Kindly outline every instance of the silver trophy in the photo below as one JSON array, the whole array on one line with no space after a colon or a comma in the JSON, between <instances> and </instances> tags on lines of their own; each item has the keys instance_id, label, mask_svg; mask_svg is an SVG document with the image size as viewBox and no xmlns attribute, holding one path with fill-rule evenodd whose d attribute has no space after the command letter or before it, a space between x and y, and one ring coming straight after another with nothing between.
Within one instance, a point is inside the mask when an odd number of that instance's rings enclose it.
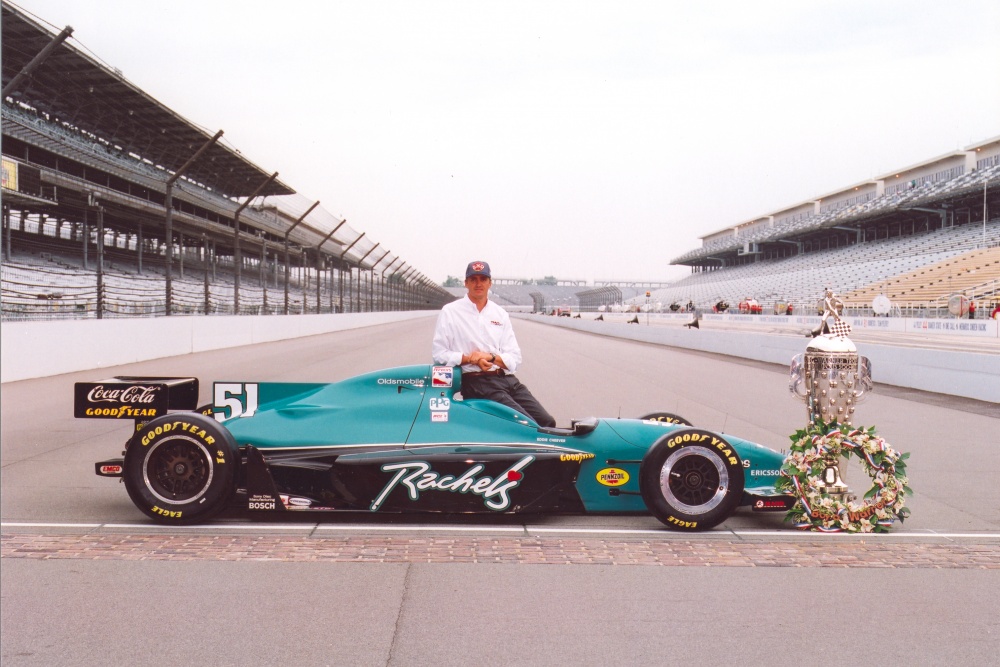
<instances>
[{"instance_id":1,"label":"silver trophy","mask_svg":"<svg viewBox=\"0 0 1000 667\"><path fill-rule=\"evenodd\" d=\"M821 303L822 320L804 354L794 356L790 368L790 391L807 405L810 425L837 423L851 425L856 405L863 401L872 389L871 362L867 357L859 356L855 344L848 338L852 328L841 317L843 302L828 288ZM850 491L843 481L838 460L830 459L820 484L830 495L845 495Z\"/></svg>"}]
</instances>

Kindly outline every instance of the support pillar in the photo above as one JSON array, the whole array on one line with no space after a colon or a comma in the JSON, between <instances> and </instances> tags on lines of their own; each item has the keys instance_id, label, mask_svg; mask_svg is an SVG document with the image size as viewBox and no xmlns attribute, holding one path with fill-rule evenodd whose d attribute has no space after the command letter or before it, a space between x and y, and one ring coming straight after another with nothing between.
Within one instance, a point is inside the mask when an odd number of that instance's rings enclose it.
<instances>
[{"instance_id":1,"label":"support pillar","mask_svg":"<svg viewBox=\"0 0 1000 667\"><path fill-rule=\"evenodd\" d=\"M4 204L2 208L2 218L4 246L3 247L3 255L8 263L11 259L11 237L10 208L8 205Z\"/></svg>"},{"instance_id":2,"label":"support pillar","mask_svg":"<svg viewBox=\"0 0 1000 667\"><path fill-rule=\"evenodd\" d=\"M289 251L287 238L286 236L284 247L284 315L289 315L289 286L290 274Z\"/></svg>"},{"instance_id":3,"label":"support pillar","mask_svg":"<svg viewBox=\"0 0 1000 667\"><path fill-rule=\"evenodd\" d=\"M321 314L321 289L322 285L321 274L321 263L322 259L320 250L318 248L316 251L315 267L316 277L316 313Z\"/></svg>"},{"instance_id":4,"label":"support pillar","mask_svg":"<svg viewBox=\"0 0 1000 667\"><path fill-rule=\"evenodd\" d=\"M82 228L82 241L83 245L82 260L82 267L85 271L89 269L88 252L89 239L88 210L84 209L84 218ZM22 229L24 224L23 211L22 213Z\"/></svg>"},{"instance_id":5,"label":"support pillar","mask_svg":"<svg viewBox=\"0 0 1000 667\"><path fill-rule=\"evenodd\" d=\"M300 255L300 286L302 297L302 314L307 314L308 310L308 277L306 269L307 264L306 255L306 251L304 248Z\"/></svg>"},{"instance_id":6,"label":"support pillar","mask_svg":"<svg viewBox=\"0 0 1000 667\"><path fill-rule=\"evenodd\" d=\"M172 223L173 213L172 194L174 178L171 178L166 185L165 200L164 204L165 208L165 241L166 245L164 261L165 265L164 291L165 293L165 315L169 317L172 313L172 258L173 232Z\"/></svg>"},{"instance_id":7,"label":"support pillar","mask_svg":"<svg viewBox=\"0 0 1000 667\"><path fill-rule=\"evenodd\" d=\"M266 265L267 251L266 240L263 240L261 248L261 253L259 271L259 281L262 291L263 305L262 303L263 313L261 314L268 314L267 286L266 275Z\"/></svg>"},{"instance_id":8,"label":"support pillar","mask_svg":"<svg viewBox=\"0 0 1000 667\"><path fill-rule=\"evenodd\" d=\"M207 235L202 233L202 247L204 255L203 267L204 287L204 314L207 315L211 312L210 286L209 273L209 248Z\"/></svg>"},{"instance_id":9,"label":"support pillar","mask_svg":"<svg viewBox=\"0 0 1000 667\"><path fill-rule=\"evenodd\" d=\"M242 208L236 212L234 219L233 260L234 275L233 296L233 301L234 315L240 315L240 294L242 263L242 255L240 245L239 222L239 213Z\"/></svg>"},{"instance_id":10,"label":"support pillar","mask_svg":"<svg viewBox=\"0 0 1000 667\"><path fill-rule=\"evenodd\" d=\"M101 205L96 208L97 216L97 315L97 319L102 319L105 305L104 264L104 209Z\"/></svg>"}]
</instances>

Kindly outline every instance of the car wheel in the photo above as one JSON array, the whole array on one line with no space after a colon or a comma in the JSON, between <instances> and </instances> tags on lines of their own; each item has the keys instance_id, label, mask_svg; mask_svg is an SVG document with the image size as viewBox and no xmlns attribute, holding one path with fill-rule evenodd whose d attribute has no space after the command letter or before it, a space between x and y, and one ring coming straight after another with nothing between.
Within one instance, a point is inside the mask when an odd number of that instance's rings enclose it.
<instances>
[{"instance_id":1,"label":"car wheel","mask_svg":"<svg viewBox=\"0 0 1000 667\"><path fill-rule=\"evenodd\" d=\"M139 509L152 518L164 523L178 524L207 519L225 507L233 495L240 460L238 446L230 433L212 418L192 412L166 415L151 421L133 437L125 453L123 478L130 498Z\"/></svg>"},{"instance_id":2,"label":"car wheel","mask_svg":"<svg viewBox=\"0 0 1000 667\"><path fill-rule=\"evenodd\" d=\"M656 421L673 424L679 424L687 426L692 426L692 424L687 420L675 414L666 412L654 412L640 417L640 419Z\"/></svg>"},{"instance_id":3,"label":"car wheel","mask_svg":"<svg viewBox=\"0 0 1000 667\"><path fill-rule=\"evenodd\" d=\"M714 527L730 516L741 500L744 487L743 465L738 453L723 437L702 429L684 428L664 436L651 447L643 459L640 469L640 492L650 512L670 528L681 530L704 530Z\"/></svg>"}]
</instances>

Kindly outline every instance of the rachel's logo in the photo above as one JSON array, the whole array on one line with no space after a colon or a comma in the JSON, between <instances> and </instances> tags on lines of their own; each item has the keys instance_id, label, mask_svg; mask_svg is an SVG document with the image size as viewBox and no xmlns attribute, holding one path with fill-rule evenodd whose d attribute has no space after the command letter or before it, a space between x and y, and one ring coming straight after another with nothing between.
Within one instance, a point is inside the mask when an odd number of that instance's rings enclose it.
<instances>
[{"instance_id":1,"label":"rachel's logo","mask_svg":"<svg viewBox=\"0 0 1000 667\"><path fill-rule=\"evenodd\" d=\"M510 505L509 492L520 484L524 477L522 470L534 460L534 456L525 456L507 470L499 475L495 479L487 476L476 477L485 467L477 463L457 478L452 475L441 475L431 470L429 463L418 461L382 465L381 470L385 472L397 472L371 505L372 512L378 510L393 489L400 484L406 487L410 500L419 501L420 491L434 490L464 493L471 493L481 496L488 508L498 511L506 510Z\"/></svg>"}]
</instances>

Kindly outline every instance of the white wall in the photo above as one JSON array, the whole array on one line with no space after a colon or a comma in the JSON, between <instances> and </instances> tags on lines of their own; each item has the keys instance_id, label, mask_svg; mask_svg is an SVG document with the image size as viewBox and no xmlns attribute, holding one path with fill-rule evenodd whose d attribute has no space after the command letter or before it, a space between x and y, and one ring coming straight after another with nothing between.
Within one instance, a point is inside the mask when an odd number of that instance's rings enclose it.
<instances>
[{"instance_id":1,"label":"white wall","mask_svg":"<svg viewBox=\"0 0 1000 667\"><path fill-rule=\"evenodd\" d=\"M284 316L207 317L203 316L3 323L0 329L0 381L8 382L216 349L274 341L388 323L432 315L435 311L407 311L403 312ZM1000 355L913 348L860 343L858 353L871 358L875 382L1000 403ZM535 321L588 332L787 365L793 356L805 352L806 338L749 331L717 331L669 326L639 326L616 322L515 314ZM847 318L853 326L908 331L923 331L997 338L997 321L923 320L897 318ZM817 326L819 318L777 317L768 325ZM771 316L705 315L703 319L727 318L738 322L742 316L761 322ZM659 318L690 320L691 314L669 314ZM939 330L946 324L956 330Z\"/></svg>"},{"instance_id":2,"label":"white wall","mask_svg":"<svg viewBox=\"0 0 1000 667\"><path fill-rule=\"evenodd\" d=\"M191 316L39 322L11 322L0 324L0 383L112 366L146 360L313 335L406 320L431 315L432 311L401 311L397 312L286 316Z\"/></svg>"},{"instance_id":3,"label":"white wall","mask_svg":"<svg viewBox=\"0 0 1000 667\"><path fill-rule=\"evenodd\" d=\"M1000 355L861 343L858 347L858 353L871 359L874 382L1000 403ZM698 329L566 318L515 315L548 324L597 334L734 356L788 366L794 355L805 353L807 338L750 331ZM900 318L868 318L873 322L890 322L901 331L924 331L923 326L928 323L940 326L944 323L957 327L947 333L997 338L997 321L919 320ZM794 320L801 319L815 327L820 318L777 318L792 326ZM852 325L858 328L864 318L847 318ZM706 322L709 318L737 318L741 316L705 315ZM985 325L964 329L956 328L963 323ZM683 317L690 322L691 314L668 316L674 318ZM644 322L645 314L639 314L640 322Z\"/></svg>"}]
</instances>

